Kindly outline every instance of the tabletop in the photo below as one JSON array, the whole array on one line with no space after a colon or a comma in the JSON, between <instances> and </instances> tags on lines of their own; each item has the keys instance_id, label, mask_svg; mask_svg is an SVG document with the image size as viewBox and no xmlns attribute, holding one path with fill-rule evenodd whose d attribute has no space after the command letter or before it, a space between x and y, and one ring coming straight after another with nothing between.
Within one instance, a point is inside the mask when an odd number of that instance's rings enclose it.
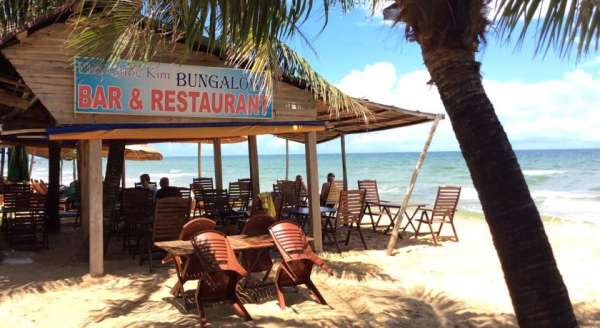
<instances>
[{"instance_id":1,"label":"tabletop","mask_svg":"<svg viewBox=\"0 0 600 328\"><path fill-rule=\"evenodd\" d=\"M226 236L229 242L234 251L246 250L251 249L269 248L274 246L274 242L270 235L265 234L256 236L238 235ZM175 240L169 241L155 242L154 245L162 249L175 256L186 256L194 253L194 249L191 241ZM310 241L314 239L310 237L306 238Z\"/></svg>"},{"instance_id":2,"label":"tabletop","mask_svg":"<svg viewBox=\"0 0 600 328\"><path fill-rule=\"evenodd\" d=\"M374 206L378 206L390 208L401 208L401 202L394 202L382 200L378 202L368 202L369 205ZM427 204L414 203L412 204L408 204L407 207L425 207L426 205Z\"/></svg>"}]
</instances>

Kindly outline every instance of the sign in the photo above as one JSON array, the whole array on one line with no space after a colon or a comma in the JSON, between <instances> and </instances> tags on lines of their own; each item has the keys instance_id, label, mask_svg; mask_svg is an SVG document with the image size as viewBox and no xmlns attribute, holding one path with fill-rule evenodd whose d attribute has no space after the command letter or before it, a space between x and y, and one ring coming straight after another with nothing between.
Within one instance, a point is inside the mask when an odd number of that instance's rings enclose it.
<instances>
[{"instance_id":1,"label":"sign","mask_svg":"<svg viewBox=\"0 0 600 328\"><path fill-rule=\"evenodd\" d=\"M75 59L75 87L74 112L79 113L189 117L265 119L272 118L272 98L260 91L261 81L245 70L237 69L158 63L148 63L119 61L113 68L105 69L98 59L80 57Z\"/></svg>"}]
</instances>

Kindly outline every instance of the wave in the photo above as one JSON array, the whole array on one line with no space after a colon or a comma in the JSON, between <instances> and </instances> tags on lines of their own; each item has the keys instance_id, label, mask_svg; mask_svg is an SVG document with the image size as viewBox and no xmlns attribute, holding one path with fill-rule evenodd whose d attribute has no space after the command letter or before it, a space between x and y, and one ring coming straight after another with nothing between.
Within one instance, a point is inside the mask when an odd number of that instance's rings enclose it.
<instances>
[{"instance_id":1,"label":"wave","mask_svg":"<svg viewBox=\"0 0 600 328\"><path fill-rule=\"evenodd\" d=\"M535 169L531 169L529 170L523 170L523 174L526 176L545 176L558 175L566 173L568 171L562 170L553 170Z\"/></svg>"}]
</instances>

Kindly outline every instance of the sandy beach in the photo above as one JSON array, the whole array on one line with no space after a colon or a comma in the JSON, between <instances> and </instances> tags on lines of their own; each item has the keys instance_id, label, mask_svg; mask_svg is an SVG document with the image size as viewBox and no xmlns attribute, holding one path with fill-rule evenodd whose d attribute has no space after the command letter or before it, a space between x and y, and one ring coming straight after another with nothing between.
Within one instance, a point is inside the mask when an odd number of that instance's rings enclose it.
<instances>
[{"instance_id":1,"label":"sandy beach","mask_svg":"<svg viewBox=\"0 0 600 328\"><path fill-rule=\"evenodd\" d=\"M487 226L481 218L461 213L456 221L461 242L445 241L439 246L433 246L428 239L405 239L400 241L393 257L387 257L383 251L389 238L379 233L365 232L370 250L364 252L355 239L347 252L321 254L335 274L331 277L318 269L313 273L315 282L330 306L319 305L312 300L304 288L286 294L289 307L284 311L279 310L273 288L268 286L242 296L254 321L245 322L234 314L230 306L219 304L206 308L211 326L317 327L516 327L510 300ZM194 310L186 312L181 303L168 293L176 280L174 269L164 267L149 275L147 268L116 251L111 251L106 262L107 275L101 278L92 278L86 274L87 264L77 258L78 246L77 233L65 227L66 233L52 239L50 250L36 253L20 252L8 253L5 262L0 265L0 316L3 327L163 327L199 325ZM600 226L552 221L545 224L560 269L582 327L600 327L600 285L596 282L600 269ZM195 288L193 283L187 283L187 289Z\"/></svg>"}]
</instances>

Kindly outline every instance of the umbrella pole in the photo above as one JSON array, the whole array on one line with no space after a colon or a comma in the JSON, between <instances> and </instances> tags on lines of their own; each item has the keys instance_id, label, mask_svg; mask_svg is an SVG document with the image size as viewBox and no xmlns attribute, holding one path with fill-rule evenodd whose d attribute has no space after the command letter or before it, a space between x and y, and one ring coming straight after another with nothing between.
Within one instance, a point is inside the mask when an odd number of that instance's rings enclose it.
<instances>
[{"instance_id":1,"label":"umbrella pole","mask_svg":"<svg viewBox=\"0 0 600 328\"><path fill-rule=\"evenodd\" d=\"M285 147L286 145L285 151L286 149L285 158L285 180L288 181L289 179L289 140L287 139L285 139Z\"/></svg>"},{"instance_id":2,"label":"umbrella pole","mask_svg":"<svg viewBox=\"0 0 600 328\"><path fill-rule=\"evenodd\" d=\"M32 153L30 157L29 170L29 176L31 179L33 166L34 164L34 157L35 157Z\"/></svg>"},{"instance_id":3,"label":"umbrella pole","mask_svg":"<svg viewBox=\"0 0 600 328\"><path fill-rule=\"evenodd\" d=\"M121 188L124 189L126 188L126 160L124 155L123 160L122 169L121 184Z\"/></svg>"},{"instance_id":4,"label":"umbrella pole","mask_svg":"<svg viewBox=\"0 0 600 328\"><path fill-rule=\"evenodd\" d=\"M343 173L343 188L344 190L348 190L348 185L347 168L346 147L345 139L345 135L341 134L340 140L341 144L342 167Z\"/></svg>"},{"instance_id":5,"label":"umbrella pole","mask_svg":"<svg viewBox=\"0 0 600 328\"><path fill-rule=\"evenodd\" d=\"M73 182L77 180L77 159L73 159L72 162L72 176Z\"/></svg>"},{"instance_id":6,"label":"umbrella pole","mask_svg":"<svg viewBox=\"0 0 600 328\"><path fill-rule=\"evenodd\" d=\"M6 154L5 149L4 147L1 148L0 159L0 180L4 180L4 174L5 158Z\"/></svg>"},{"instance_id":7,"label":"umbrella pole","mask_svg":"<svg viewBox=\"0 0 600 328\"><path fill-rule=\"evenodd\" d=\"M62 159L60 161L60 167L59 182L59 186L62 185L63 177L63 167L64 163Z\"/></svg>"},{"instance_id":8,"label":"umbrella pole","mask_svg":"<svg viewBox=\"0 0 600 328\"><path fill-rule=\"evenodd\" d=\"M201 178L202 176L202 144L200 141L198 144L198 151L197 149L198 155L197 163L198 169L198 178Z\"/></svg>"}]
</instances>

